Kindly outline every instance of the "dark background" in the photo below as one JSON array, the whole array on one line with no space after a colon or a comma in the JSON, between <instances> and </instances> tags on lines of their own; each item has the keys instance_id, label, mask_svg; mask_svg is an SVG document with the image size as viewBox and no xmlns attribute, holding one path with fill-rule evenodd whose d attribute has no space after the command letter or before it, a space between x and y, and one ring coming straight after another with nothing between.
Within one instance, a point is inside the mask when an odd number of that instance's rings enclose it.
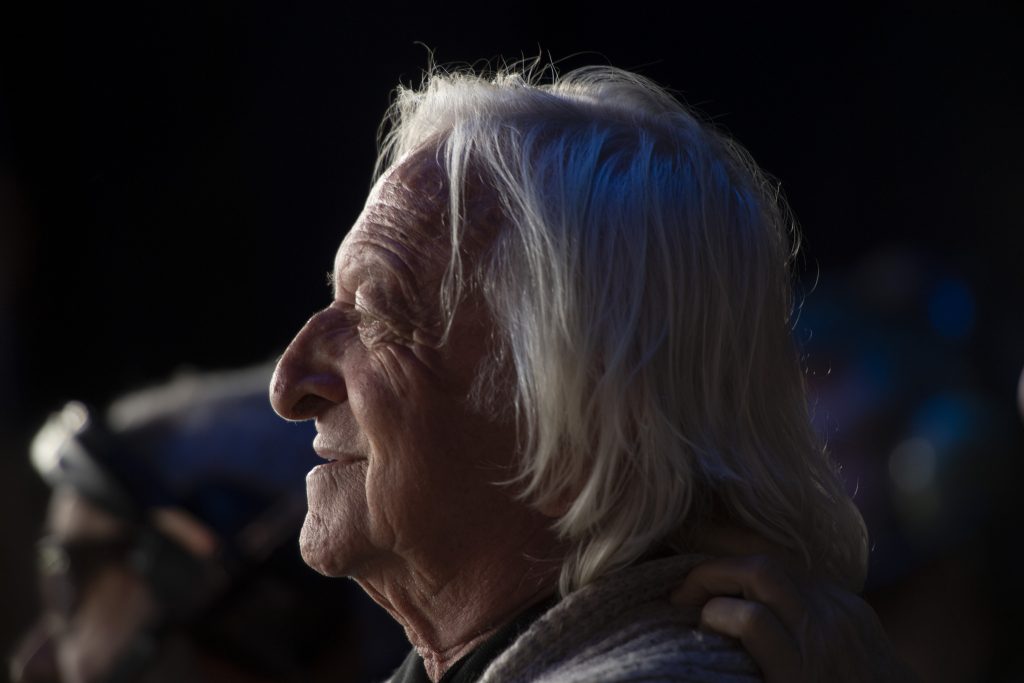
<instances>
[{"instance_id":1,"label":"dark background","mask_svg":"<svg viewBox=\"0 0 1024 683\"><path fill-rule=\"evenodd\" d=\"M0 261L0 649L6 651L35 608L31 547L42 519L46 493L26 463L26 443L48 412L73 397L97 404L182 369L236 366L273 357L312 311L328 301L325 273L369 186L376 127L396 82L417 82L431 47L439 63L549 55L567 68L597 61L636 70L678 91L682 98L744 143L763 166L781 180L806 236L798 268L805 299L796 329L812 384L816 422L840 463L874 534L868 594L900 649L928 681L1021 680L1018 548L1024 515L1017 504L1024 440L1014 404L1017 378L1024 363L1024 126L1021 2L946 11L930 3L808 10L775 5L616 5L614 12L589 5L437 5L143 1L9 6L0 17Z\"/></svg>"}]
</instances>

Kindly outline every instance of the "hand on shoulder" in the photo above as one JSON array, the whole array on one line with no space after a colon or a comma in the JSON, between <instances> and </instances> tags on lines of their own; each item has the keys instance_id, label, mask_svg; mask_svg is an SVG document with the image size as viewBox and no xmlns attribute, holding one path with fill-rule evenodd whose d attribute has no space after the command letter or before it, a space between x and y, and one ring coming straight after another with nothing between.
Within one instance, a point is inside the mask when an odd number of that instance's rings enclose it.
<instances>
[{"instance_id":1,"label":"hand on shoulder","mask_svg":"<svg viewBox=\"0 0 1024 683\"><path fill-rule=\"evenodd\" d=\"M829 582L810 576L776 555L746 555L715 558L698 565L672 593L672 602L679 607L699 611L700 627L740 640L762 671L766 683L796 683L818 681L892 683L917 680L897 656L872 608L860 597Z\"/></svg>"}]
</instances>

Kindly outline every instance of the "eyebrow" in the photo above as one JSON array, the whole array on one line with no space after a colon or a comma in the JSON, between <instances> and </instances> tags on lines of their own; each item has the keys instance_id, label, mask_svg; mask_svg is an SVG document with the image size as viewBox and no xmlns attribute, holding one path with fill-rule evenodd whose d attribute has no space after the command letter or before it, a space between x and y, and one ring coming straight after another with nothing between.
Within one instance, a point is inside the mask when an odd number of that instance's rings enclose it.
<instances>
[{"instance_id":1,"label":"eyebrow","mask_svg":"<svg viewBox=\"0 0 1024 683\"><path fill-rule=\"evenodd\" d=\"M392 268L388 268L380 259L372 258L358 266L361 276L353 295L359 295L360 305L368 309L371 314L398 324L406 323L421 327L433 324L431 308L419 295L423 285L414 278L410 279L411 272L398 272ZM332 271L327 271L326 278L333 299L338 295L338 276Z\"/></svg>"}]
</instances>

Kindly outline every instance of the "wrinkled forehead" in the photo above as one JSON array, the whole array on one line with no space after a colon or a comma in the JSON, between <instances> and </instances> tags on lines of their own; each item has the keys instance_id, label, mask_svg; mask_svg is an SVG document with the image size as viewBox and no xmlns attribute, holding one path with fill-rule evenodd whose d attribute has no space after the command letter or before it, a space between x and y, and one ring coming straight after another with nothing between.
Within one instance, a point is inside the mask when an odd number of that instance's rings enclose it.
<instances>
[{"instance_id":1,"label":"wrinkled forehead","mask_svg":"<svg viewBox=\"0 0 1024 683\"><path fill-rule=\"evenodd\" d=\"M424 147L400 159L384 171L371 190L367 201L368 205L377 201L407 201L427 204L432 208L446 209L449 187L447 174L439 158L439 152L436 147Z\"/></svg>"},{"instance_id":2,"label":"wrinkled forehead","mask_svg":"<svg viewBox=\"0 0 1024 683\"><path fill-rule=\"evenodd\" d=\"M386 170L371 190L360 216L343 241L335 260L335 273L340 272L345 264L353 259L362 260L379 252L394 252L396 265L417 272L432 269L445 260L450 249L450 240L447 235L449 190L446 174L433 153L425 150L408 157Z\"/></svg>"},{"instance_id":3,"label":"wrinkled forehead","mask_svg":"<svg viewBox=\"0 0 1024 683\"><path fill-rule=\"evenodd\" d=\"M362 213L342 243L335 260L335 274L341 273L346 265L382 256L387 264L425 285L438 283L451 255L451 193L449 179L435 147L427 147L409 155L385 171L370 192ZM463 258L474 259L492 240L503 222L496 191L476 173L469 173L463 187L458 188L461 199L460 212L464 218L459 243Z\"/></svg>"}]
</instances>

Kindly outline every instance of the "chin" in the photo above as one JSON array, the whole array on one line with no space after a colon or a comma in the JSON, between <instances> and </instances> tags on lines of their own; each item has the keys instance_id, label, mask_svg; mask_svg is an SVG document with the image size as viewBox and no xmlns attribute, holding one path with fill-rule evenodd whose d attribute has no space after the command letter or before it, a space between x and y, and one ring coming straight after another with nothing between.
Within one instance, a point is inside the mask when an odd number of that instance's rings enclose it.
<instances>
[{"instance_id":1,"label":"chin","mask_svg":"<svg viewBox=\"0 0 1024 683\"><path fill-rule=\"evenodd\" d=\"M354 560L366 557L367 552L372 550L366 540L367 513L365 503L365 471L354 468L325 468L321 466L311 471L306 479L308 509L300 534L299 543L301 555L306 564L321 574L331 577L348 576Z\"/></svg>"},{"instance_id":2,"label":"chin","mask_svg":"<svg viewBox=\"0 0 1024 683\"><path fill-rule=\"evenodd\" d=\"M329 577L352 577L360 563L368 561L373 555L373 549L365 544L365 537L353 532L352 526L337 523L329 524L324 522L324 518L312 512L307 512L299 539L300 554L305 563L320 574Z\"/></svg>"},{"instance_id":3,"label":"chin","mask_svg":"<svg viewBox=\"0 0 1024 683\"><path fill-rule=\"evenodd\" d=\"M342 576L337 559L331 548L331 536L327 527L321 517L308 511L300 534L299 543L301 557L306 564L322 575L331 577Z\"/></svg>"}]
</instances>

